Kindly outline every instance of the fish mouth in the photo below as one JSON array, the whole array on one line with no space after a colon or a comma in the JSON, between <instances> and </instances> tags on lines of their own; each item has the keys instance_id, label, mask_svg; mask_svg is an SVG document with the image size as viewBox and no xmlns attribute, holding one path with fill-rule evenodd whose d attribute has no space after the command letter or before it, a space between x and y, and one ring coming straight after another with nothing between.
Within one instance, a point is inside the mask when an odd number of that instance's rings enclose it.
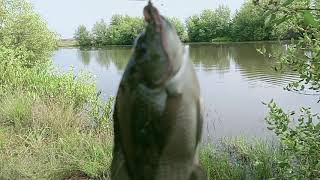
<instances>
[{"instance_id":1,"label":"fish mouth","mask_svg":"<svg viewBox=\"0 0 320 180\"><path fill-rule=\"evenodd\" d=\"M161 43L160 43L163 49L167 60L166 71L160 79L154 82L154 84L159 85L164 85L167 80L172 76L173 70L172 64L171 61L172 60L168 52L168 46L166 30L166 29L163 28L166 26L166 22L165 20L160 14L157 8L153 6L153 5L150 0L148 4L146 7L145 7L143 12L145 21L149 24L153 23L155 26L155 31L160 34L160 39Z\"/></svg>"},{"instance_id":2,"label":"fish mouth","mask_svg":"<svg viewBox=\"0 0 320 180\"><path fill-rule=\"evenodd\" d=\"M153 5L150 0L148 4L144 9L143 13L144 15L144 19L148 24L154 22L156 26L156 32L161 32L163 25L162 18L157 8L153 6Z\"/></svg>"}]
</instances>

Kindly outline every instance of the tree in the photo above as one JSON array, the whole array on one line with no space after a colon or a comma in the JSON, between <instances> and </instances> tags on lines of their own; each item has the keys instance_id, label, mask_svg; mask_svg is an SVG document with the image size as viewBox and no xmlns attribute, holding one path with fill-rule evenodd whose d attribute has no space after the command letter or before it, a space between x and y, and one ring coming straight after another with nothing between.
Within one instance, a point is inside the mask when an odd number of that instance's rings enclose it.
<instances>
[{"instance_id":1,"label":"tree","mask_svg":"<svg viewBox=\"0 0 320 180\"><path fill-rule=\"evenodd\" d=\"M103 46L108 44L107 33L108 35L108 27L107 22L106 24L104 20L100 20L102 21L95 23L95 24L92 29L93 38L93 42L94 46Z\"/></svg>"},{"instance_id":2,"label":"tree","mask_svg":"<svg viewBox=\"0 0 320 180\"><path fill-rule=\"evenodd\" d=\"M92 36L85 26L84 25L80 25L76 31L74 35L74 38L78 41L80 46L83 47L87 47L92 45Z\"/></svg>"},{"instance_id":3,"label":"tree","mask_svg":"<svg viewBox=\"0 0 320 180\"><path fill-rule=\"evenodd\" d=\"M114 45L129 45L133 44L135 38L137 37L139 33L143 31L144 25L144 21L142 18L134 17L130 17L126 15L114 15L111 20L107 35L109 44Z\"/></svg>"},{"instance_id":4,"label":"tree","mask_svg":"<svg viewBox=\"0 0 320 180\"><path fill-rule=\"evenodd\" d=\"M187 24L187 28L190 41L195 42L211 42L215 39L217 38L226 37L230 36L229 31L230 33L230 20L231 22L230 14L230 10L228 7L220 6L220 7L214 10L209 10L209 9L202 11L201 15L196 15L189 17L186 23Z\"/></svg>"},{"instance_id":5,"label":"tree","mask_svg":"<svg viewBox=\"0 0 320 180\"><path fill-rule=\"evenodd\" d=\"M254 41L269 40L273 39L272 34L272 30L271 26L265 25L265 16L263 16L263 10L262 8L258 6L254 6L254 4L250 2L246 2L240 9L236 14L233 20L232 25L232 36L233 40L238 41Z\"/></svg>"},{"instance_id":6,"label":"tree","mask_svg":"<svg viewBox=\"0 0 320 180\"><path fill-rule=\"evenodd\" d=\"M168 20L175 28L179 37L182 42L186 42L188 39L188 37L185 26L182 21L177 18L173 17L169 17L171 18L168 18Z\"/></svg>"}]
</instances>

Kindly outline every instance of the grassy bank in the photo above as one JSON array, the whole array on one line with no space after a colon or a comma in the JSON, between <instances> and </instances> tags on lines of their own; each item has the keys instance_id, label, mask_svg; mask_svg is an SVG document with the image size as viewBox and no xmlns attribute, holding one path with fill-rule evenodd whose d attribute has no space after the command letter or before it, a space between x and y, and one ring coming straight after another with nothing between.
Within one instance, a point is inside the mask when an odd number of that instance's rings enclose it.
<instances>
[{"instance_id":1,"label":"grassy bank","mask_svg":"<svg viewBox=\"0 0 320 180\"><path fill-rule=\"evenodd\" d=\"M200 155L200 161L202 166L206 173L209 180L217 179L226 180L235 180L258 179L270 179L274 178L279 179L284 178L280 172L280 167L278 162L282 157L282 151L274 143L260 140L253 141L255 142L250 142L243 138L235 138L233 139L222 139L219 144L213 145L207 145L202 147Z\"/></svg>"},{"instance_id":2,"label":"grassy bank","mask_svg":"<svg viewBox=\"0 0 320 180\"><path fill-rule=\"evenodd\" d=\"M1 101L0 118L0 179L58 179L86 177L108 177L109 172L108 169L111 161L112 135L109 123L103 124L96 124L89 112L82 109L77 109L65 102L44 101L39 98L34 98L22 93L7 96Z\"/></svg>"},{"instance_id":3,"label":"grassy bank","mask_svg":"<svg viewBox=\"0 0 320 180\"><path fill-rule=\"evenodd\" d=\"M0 156L0 179L76 179L80 178L91 179L109 179L112 144L112 131L110 123L96 124L87 112L75 109L69 105L62 103L51 102L47 103L43 102L39 99L34 99L23 94L16 94L12 96L8 96L1 101L1 110L0 147L1 151ZM259 143L251 144L242 139L236 139L234 140L222 140L220 144L216 146L210 145L202 147L201 154L201 163L208 176L208 180L217 179L265 179L273 177L277 177L277 158L281 158L281 153L265 143Z\"/></svg>"},{"instance_id":4,"label":"grassy bank","mask_svg":"<svg viewBox=\"0 0 320 180\"><path fill-rule=\"evenodd\" d=\"M111 109L111 104L108 102L104 102L96 95L97 90L94 83L90 77L84 74L75 78L72 73L62 74L52 70L43 72L37 68L28 68L20 67L15 63L11 66L5 66L0 62L0 70L4 73L0 80L2 82L0 89L0 179L61 179L74 176L83 176L94 177L103 175L108 176L108 169L111 160L112 140L112 127L110 119Z\"/></svg>"}]
</instances>

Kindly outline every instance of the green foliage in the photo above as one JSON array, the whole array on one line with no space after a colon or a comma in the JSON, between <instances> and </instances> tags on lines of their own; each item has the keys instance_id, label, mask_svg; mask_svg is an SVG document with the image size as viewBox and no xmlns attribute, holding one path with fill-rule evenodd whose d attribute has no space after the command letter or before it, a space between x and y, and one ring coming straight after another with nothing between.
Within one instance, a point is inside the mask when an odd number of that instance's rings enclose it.
<instances>
[{"instance_id":1,"label":"green foliage","mask_svg":"<svg viewBox=\"0 0 320 180\"><path fill-rule=\"evenodd\" d=\"M56 37L54 33L50 32L47 26L38 15L34 13L30 5L24 0L2 0L0 4L0 101L0 179L57 179L72 178L76 179L103 176L108 177L108 168L111 162L112 142L111 116L112 100L106 103L97 96L97 90L94 82L90 76L84 73L75 77L72 71L68 73L63 73L52 67L51 57L56 47Z\"/></svg>"},{"instance_id":2,"label":"green foliage","mask_svg":"<svg viewBox=\"0 0 320 180\"><path fill-rule=\"evenodd\" d=\"M292 41L288 46L287 53L272 55L279 63L275 66L275 70L280 71L287 68L299 74L301 78L297 81L291 83L284 89L303 94L312 94L318 97L320 90L320 43L319 38L320 32L319 20L319 2L306 0L285 0L279 4L269 3L265 5L260 5L266 10L265 15L269 20L275 22L275 26L277 26L294 21L297 23L292 25L302 36L296 41ZM286 179L316 179L320 177L320 133L320 117L316 114L312 114L310 108L301 108L299 116L295 111L287 113L272 101L268 104L269 114L266 119L269 125L269 129L274 131L280 139L284 154L283 158L279 162L282 173Z\"/></svg>"},{"instance_id":3,"label":"green foliage","mask_svg":"<svg viewBox=\"0 0 320 180\"><path fill-rule=\"evenodd\" d=\"M107 22L106 24L104 20L100 20L102 21L95 23L92 29L93 39L94 39L93 42L94 45L99 47L102 46L107 45L108 41L107 37L108 33L108 27Z\"/></svg>"},{"instance_id":4,"label":"green foliage","mask_svg":"<svg viewBox=\"0 0 320 180\"><path fill-rule=\"evenodd\" d=\"M94 25L92 29L92 37L91 34L83 25L79 27L75 34L75 40L79 41L79 45L83 47L89 46L93 46L98 47L110 45L132 45L136 37L143 31L144 25L144 21L142 18L134 17L130 17L126 15L114 15L111 20L110 24L105 23L104 20L102 20ZM173 17L168 19L175 27L179 36L182 41L187 41L188 38L184 24L178 19Z\"/></svg>"},{"instance_id":5,"label":"green foliage","mask_svg":"<svg viewBox=\"0 0 320 180\"><path fill-rule=\"evenodd\" d=\"M93 38L93 44L91 45L98 47L109 45L129 45L133 44L134 40L143 29L144 27L144 23L142 18L132 17L130 17L126 15L114 15L111 20L110 24L109 25L102 20L94 25L92 30ZM91 39L90 35L87 39ZM87 31L86 35L87 34L91 34ZM80 44L80 46L86 46L81 44Z\"/></svg>"},{"instance_id":6,"label":"green foliage","mask_svg":"<svg viewBox=\"0 0 320 180\"><path fill-rule=\"evenodd\" d=\"M92 44L93 39L91 34L90 33L84 25L80 25L76 31L74 35L74 37L78 42L80 46L85 47L91 46Z\"/></svg>"},{"instance_id":7,"label":"green foliage","mask_svg":"<svg viewBox=\"0 0 320 180\"><path fill-rule=\"evenodd\" d=\"M0 179L63 179L70 176L78 180L77 174L81 174L85 177L97 177L104 174L108 177L108 169L110 165L112 157L112 134L110 130L110 125L95 124L89 112L84 109L75 109L71 106L62 102L58 103L51 101L44 101L38 97L33 97L27 94L19 93L6 95L0 102L0 125L4 130L0 131L0 141L2 145L0 153Z\"/></svg>"},{"instance_id":8,"label":"green foliage","mask_svg":"<svg viewBox=\"0 0 320 180\"><path fill-rule=\"evenodd\" d=\"M283 19L282 21L275 23L280 25L292 19L291 16L284 15L285 13L290 14L296 14L295 18L299 18L297 22L300 22L294 26L297 28L302 35L298 40L288 45L288 52L275 56L274 57L278 59L278 65L274 68L279 71L288 68L297 72L300 76L300 80L289 84L286 89L292 91L308 91L307 94L319 92L320 88L320 65L319 67L320 49L319 41L320 33L319 18L313 10L309 8L309 0L302 1L289 1L290 3L286 2L282 5L275 9L271 9L267 6L268 11L266 13L272 20L276 19L271 14L276 14Z\"/></svg>"},{"instance_id":9,"label":"green foliage","mask_svg":"<svg viewBox=\"0 0 320 180\"><path fill-rule=\"evenodd\" d=\"M133 44L134 40L137 36L143 30L144 26L144 22L142 18L134 17L130 17L126 15L114 15L111 20L111 23L108 30L107 35L108 43L106 44L113 45L129 45Z\"/></svg>"},{"instance_id":10,"label":"green foliage","mask_svg":"<svg viewBox=\"0 0 320 180\"><path fill-rule=\"evenodd\" d=\"M32 7L28 3L23 0L2 0L0 4L0 47L1 51L3 51L3 48L7 48L15 50L15 56L19 58L20 63L26 66L30 67L41 64L45 64L49 62L49 58L52 54L53 50L55 50L57 43L56 39L56 35L48 29L46 23L42 20L38 14L34 13Z\"/></svg>"},{"instance_id":11,"label":"green foliage","mask_svg":"<svg viewBox=\"0 0 320 180\"><path fill-rule=\"evenodd\" d=\"M236 139L225 139L221 141L220 146L208 146L203 148L200 154L200 161L203 168L207 175L208 180L217 179L240 180L251 179L270 179L272 178L281 179L282 175L278 170L277 159L282 156L282 152L278 149L269 144L271 142L264 142L258 141L250 143L242 138Z\"/></svg>"},{"instance_id":12,"label":"green foliage","mask_svg":"<svg viewBox=\"0 0 320 180\"><path fill-rule=\"evenodd\" d=\"M233 20L232 27L232 38L236 41L254 41L269 40L273 39L271 34L272 30L271 26L265 24L265 16L263 16L263 10L262 8L258 6L254 6L251 2L246 2L236 14Z\"/></svg>"},{"instance_id":13,"label":"green foliage","mask_svg":"<svg viewBox=\"0 0 320 180\"><path fill-rule=\"evenodd\" d=\"M278 162L281 167L282 174L284 174L286 179L315 179L320 177L320 139L319 141L320 133L320 117L316 114L312 114L309 108L301 108L300 113L302 113L298 116L293 112L289 113L286 113L272 101L268 105L270 111L269 115L266 119L269 125L269 129L274 131L275 133L280 139L282 147L282 151L285 152L282 157ZM295 117L298 117L296 121L295 122Z\"/></svg>"},{"instance_id":14,"label":"green foliage","mask_svg":"<svg viewBox=\"0 0 320 180\"><path fill-rule=\"evenodd\" d=\"M230 23L231 21L230 10L228 7L220 6L220 7L214 10L205 10L199 15L195 15L190 17L187 21L187 28L189 39L192 42L210 42L214 39L222 37L230 37Z\"/></svg>"},{"instance_id":15,"label":"green foliage","mask_svg":"<svg viewBox=\"0 0 320 180\"><path fill-rule=\"evenodd\" d=\"M188 41L188 36L185 25L184 24L180 19L174 17L170 17L169 19L168 17L168 21L174 26L181 41L184 42Z\"/></svg>"},{"instance_id":16,"label":"green foliage","mask_svg":"<svg viewBox=\"0 0 320 180\"><path fill-rule=\"evenodd\" d=\"M278 12L278 15L265 13L265 8L261 6L257 6L249 0L236 13L232 19L230 9L224 6L220 6L216 9L212 10L208 9L203 11L198 15L194 15L188 18L185 24L177 18L173 17L167 18L175 27L182 42L214 42L237 41L260 41L280 39L285 40L293 38L296 39L303 36L303 34L297 25L301 22L301 16L309 23L316 25L317 23L312 14L306 12L299 16L289 11L287 6L286 11ZM82 34L83 42L80 46L88 46L92 43L92 45L98 47L110 45L132 45L134 40L143 29L144 25L143 18L134 17L130 17L126 15L114 15L111 20L111 24L107 24L102 20L94 25L91 36L89 31L82 27L82 33L80 33L80 26L75 37L80 41L79 34ZM286 2L288 6L294 3L295 9L305 5L307 0L303 0L301 1L295 1L290 3ZM275 8L274 4L269 5L268 0L264 1L264 4Z\"/></svg>"}]
</instances>

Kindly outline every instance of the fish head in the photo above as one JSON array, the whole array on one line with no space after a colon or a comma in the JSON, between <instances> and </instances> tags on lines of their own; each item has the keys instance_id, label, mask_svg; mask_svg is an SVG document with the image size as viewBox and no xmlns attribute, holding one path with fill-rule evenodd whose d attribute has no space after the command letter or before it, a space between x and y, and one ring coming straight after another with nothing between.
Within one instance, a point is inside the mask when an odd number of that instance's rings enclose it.
<instances>
[{"instance_id":1,"label":"fish head","mask_svg":"<svg viewBox=\"0 0 320 180\"><path fill-rule=\"evenodd\" d=\"M170 79L179 69L182 63L183 51L182 44L177 34L175 29L168 20L161 16L158 10L150 3L144 8L145 28L143 32L138 36L135 42L133 52L133 56L138 66L138 70L143 81L147 86L152 87L158 87L164 85L166 81Z\"/></svg>"}]
</instances>

